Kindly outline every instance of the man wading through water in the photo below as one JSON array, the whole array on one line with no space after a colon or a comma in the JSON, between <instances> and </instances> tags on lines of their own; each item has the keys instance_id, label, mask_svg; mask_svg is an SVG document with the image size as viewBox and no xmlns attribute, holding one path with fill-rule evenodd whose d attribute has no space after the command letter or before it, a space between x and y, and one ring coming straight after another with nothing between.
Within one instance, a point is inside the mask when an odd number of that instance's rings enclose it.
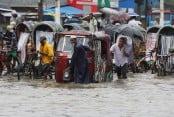
<instances>
[{"instance_id":1,"label":"man wading through water","mask_svg":"<svg viewBox=\"0 0 174 117\"><path fill-rule=\"evenodd\" d=\"M125 41L127 38L123 36L122 36L117 39L117 43L111 46L110 51L114 54L114 58L116 67L116 71L117 73L118 79L122 79L120 78L126 79L127 77L128 60L129 54L127 53L129 53L126 47L126 45Z\"/></svg>"},{"instance_id":2,"label":"man wading through water","mask_svg":"<svg viewBox=\"0 0 174 117\"><path fill-rule=\"evenodd\" d=\"M90 51L90 49L88 47L81 44L77 42L76 36L71 36L70 38L72 39L70 40L74 48L74 52L71 59L70 69L70 73L74 79L75 84L76 83L79 83L86 84L91 82L89 75L88 66L88 61L85 55L86 51Z\"/></svg>"}]
</instances>

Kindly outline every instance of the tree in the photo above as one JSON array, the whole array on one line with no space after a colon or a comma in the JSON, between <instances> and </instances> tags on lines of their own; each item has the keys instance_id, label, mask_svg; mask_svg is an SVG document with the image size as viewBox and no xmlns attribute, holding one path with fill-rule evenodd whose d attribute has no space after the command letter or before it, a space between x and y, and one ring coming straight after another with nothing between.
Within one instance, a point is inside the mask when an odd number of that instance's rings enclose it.
<instances>
[{"instance_id":1,"label":"tree","mask_svg":"<svg viewBox=\"0 0 174 117\"><path fill-rule=\"evenodd\" d=\"M139 4L143 4L144 0L135 0L135 3Z\"/></svg>"}]
</instances>

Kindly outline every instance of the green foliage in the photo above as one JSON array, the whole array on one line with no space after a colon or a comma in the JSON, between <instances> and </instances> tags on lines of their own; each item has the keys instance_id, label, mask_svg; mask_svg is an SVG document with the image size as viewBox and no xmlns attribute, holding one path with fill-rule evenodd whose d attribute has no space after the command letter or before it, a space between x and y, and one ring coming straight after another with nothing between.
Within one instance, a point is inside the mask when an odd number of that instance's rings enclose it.
<instances>
[{"instance_id":1,"label":"green foliage","mask_svg":"<svg viewBox=\"0 0 174 117\"><path fill-rule=\"evenodd\" d=\"M164 0L166 10L167 9L172 9L173 11L174 7L174 0Z\"/></svg>"}]
</instances>

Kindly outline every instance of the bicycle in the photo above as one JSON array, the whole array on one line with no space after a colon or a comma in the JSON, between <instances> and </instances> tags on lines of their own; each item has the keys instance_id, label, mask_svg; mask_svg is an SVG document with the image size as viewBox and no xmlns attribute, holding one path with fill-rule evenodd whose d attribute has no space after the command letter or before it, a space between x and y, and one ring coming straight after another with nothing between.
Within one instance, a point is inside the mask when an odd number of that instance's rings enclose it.
<instances>
[{"instance_id":1,"label":"bicycle","mask_svg":"<svg viewBox=\"0 0 174 117\"><path fill-rule=\"evenodd\" d=\"M19 61L17 73L18 73L18 78L20 81L21 74L27 76L31 77L29 78L32 79L32 74L31 76L32 71L34 68L34 62L37 58L37 54L38 53L34 52L34 49L32 52L28 54L27 52L27 56L23 64L20 56L21 52L19 50L18 54L19 60L18 58Z\"/></svg>"},{"instance_id":2,"label":"bicycle","mask_svg":"<svg viewBox=\"0 0 174 117\"><path fill-rule=\"evenodd\" d=\"M25 71L28 72L30 79L33 79L37 77L38 78L42 77L42 75L40 71L43 67L43 64L41 62L41 57L37 54L40 52L34 52L33 54L32 52L30 59L28 59L28 64L25 63L24 67L25 67L24 69L26 69L28 68L29 69ZM55 76L55 69L54 62L50 64L45 68L46 70L47 76L51 77L49 78L52 79L53 77L54 74ZM27 66L29 67L26 68L26 65ZM48 56L51 57L53 56Z\"/></svg>"},{"instance_id":3,"label":"bicycle","mask_svg":"<svg viewBox=\"0 0 174 117\"><path fill-rule=\"evenodd\" d=\"M17 72L17 77L19 75L18 71L18 67L16 66L19 66L20 62L21 61L19 57L17 55L16 57L12 55L8 55L12 53L9 53L13 51L6 49L2 49L0 52L1 57L0 61L1 59L0 64L0 68L1 66L0 71L1 75L2 73L5 69L5 65L7 70L6 74L3 75L6 75L12 73L12 74L16 72ZM11 60L8 60L8 56L11 56ZM18 78L19 80L19 77Z\"/></svg>"},{"instance_id":4,"label":"bicycle","mask_svg":"<svg viewBox=\"0 0 174 117\"><path fill-rule=\"evenodd\" d=\"M1 76L4 69L2 68L4 68L6 53L5 55L4 51L1 50L0 53L0 76Z\"/></svg>"}]
</instances>

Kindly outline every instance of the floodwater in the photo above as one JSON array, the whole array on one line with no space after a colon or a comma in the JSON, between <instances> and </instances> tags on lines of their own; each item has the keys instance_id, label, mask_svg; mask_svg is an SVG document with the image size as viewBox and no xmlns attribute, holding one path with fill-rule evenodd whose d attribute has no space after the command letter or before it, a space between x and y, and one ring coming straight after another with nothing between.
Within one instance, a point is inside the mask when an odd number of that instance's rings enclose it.
<instances>
[{"instance_id":1,"label":"floodwater","mask_svg":"<svg viewBox=\"0 0 174 117\"><path fill-rule=\"evenodd\" d=\"M118 80L115 78L114 82L95 84L83 85L71 83L65 84L59 84L54 81L32 80L22 79L21 81L17 81L17 78L11 77L10 78L4 77L0 77L0 117L174 117L174 76L164 77L159 78L149 73L145 73L143 74L129 74L129 78L125 80Z\"/></svg>"}]
</instances>

